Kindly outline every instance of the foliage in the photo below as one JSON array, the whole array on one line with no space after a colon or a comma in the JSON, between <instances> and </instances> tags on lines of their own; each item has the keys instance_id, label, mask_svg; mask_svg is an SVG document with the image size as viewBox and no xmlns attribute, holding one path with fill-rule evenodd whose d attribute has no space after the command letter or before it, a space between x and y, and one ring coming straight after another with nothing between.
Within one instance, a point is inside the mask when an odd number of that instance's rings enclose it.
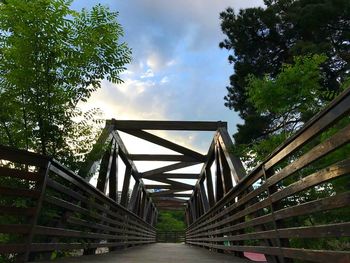
<instances>
[{"instance_id":1,"label":"foliage","mask_svg":"<svg viewBox=\"0 0 350 263\"><path fill-rule=\"evenodd\" d=\"M44 154L53 156L71 168L76 169L75 163L80 160L91 147L91 143L95 138L97 131L93 129L99 110L93 109L84 113L76 105L81 101L86 101L94 91L101 87L101 81L105 78L110 81L117 83L121 82L119 75L124 69L124 65L130 62L130 51L125 43L119 43L123 32L116 19L118 14L100 5L93 7L91 11L83 9L80 13L70 9L71 0L40 0L34 1L24 0L10 0L0 4L0 101L2 108L0 115L0 144L32 150Z\"/></svg>"},{"instance_id":2,"label":"foliage","mask_svg":"<svg viewBox=\"0 0 350 263\"><path fill-rule=\"evenodd\" d=\"M255 107L256 111L264 116L274 116L266 130L266 137L249 145L243 144L236 145L236 154L243 157L251 169L259 161L261 161L279 145L301 127L303 123L320 110L324 103L321 99L322 88L320 84L322 79L320 71L320 65L325 61L326 57L321 55L314 55L303 57L295 57L294 65L286 64L283 65L280 73L274 78L269 75L259 78L252 75L248 75L247 94L246 92L247 100Z\"/></svg>"},{"instance_id":3,"label":"foliage","mask_svg":"<svg viewBox=\"0 0 350 263\"><path fill-rule=\"evenodd\" d=\"M247 84L248 99L260 113L265 114L271 113L276 114L278 118L282 118L287 119L284 122L288 121L288 117L284 118L282 114L287 113L292 115L292 119L298 118L299 113L302 113L311 111L313 114L317 112L321 103L319 99L320 97L321 88L320 83L322 79L320 73L320 65L326 60L325 56L315 55L311 57L295 57L294 65L287 64L283 64L281 71L274 79L268 75L261 79L249 74L248 86Z\"/></svg>"},{"instance_id":4,"label":"foliage","mask_svg":"<svg viewBox=\"0 0 350 263\"><path fill-rule=\"evenodd\" d=\"M246 88L250 79L246 77L251 74L262 79L266 74L271 78L275 78L283 68L283 64L292 64L294 56L304 56L316 54L323 54L327 57L322 66L322 80L321 84L322 90L318 99L330 101L339 93L341 84L349 75L350 45L349 41L350 35L350 2L346 0L297 0L293 1L273 0L265 0L265 7L249 8L235 13L233 9L229 8L220 14L222 32L226 35L226 39L220 43L220 47L233 51L229 58L229 62L234 64L234 73L230 78L230 85L227 89L228 93L225 98L226 106L239 112L240 117L244 120L244 125L238 125L238 132L234 135L235 143L240 144L250 144L265 138L271 131L271 123L275 122L277 117L273 112L259 112L248 98Z\"/></svg>"},{"instance_id":5,"label":"foliage","mask_svg":"<svg viewBox=\"0 0 350 263\"><path fill-rule=\"evenodd\" d=\"M160 211L158 221L156 226L157 230L166 231L177 231L184 230L186 226L185 227L184 211Z\"/></svg>"}]
</instances>

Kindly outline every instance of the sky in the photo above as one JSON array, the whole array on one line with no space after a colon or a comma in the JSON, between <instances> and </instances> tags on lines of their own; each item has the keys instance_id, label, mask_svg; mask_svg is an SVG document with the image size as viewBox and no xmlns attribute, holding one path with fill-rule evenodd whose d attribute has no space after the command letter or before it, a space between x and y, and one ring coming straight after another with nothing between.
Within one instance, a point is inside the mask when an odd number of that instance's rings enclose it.
<instances>
[{"instance_id":1,"label":"sky","mask_svg":"<svg viewBox=\"0 0 350 263\"><path fill-rule=\"evenodd\" d=\"M236 130L237 123L241 123L238 114L224 106L224 97L226 93L226 87L229 83L229 77L233 72L233 66L229 64L227 59L229 52L218 47L220 41L225 38L220 28L219 14L228 7L232 7L237 11L242 8L254 7L262 4L262 0L146 0L131 0L125 1L109 0L91 1L75 0L72 5L73 9L89 8L98 3L108 6L111 10L119 12L118 22L122 25L125 34L123 39L132 50L132 63L127 66L127 70L121 76L125 83L118 85L103 81L102 88L93 94L87 104L81 105L83 109L97 107L102 110L106 119L155 120L227 121L229 133L233 134ZM207 151L213 134L195 133L186 132L182 134L178 133L162 132L162 136L203 153ZM148 150L147 146L140 147L139 143L131 137L124 137L130 153L134 153L142 147L144 153ZM143 169L147 170L149 166L142 165Z\"/></svg>"}]
</instances>

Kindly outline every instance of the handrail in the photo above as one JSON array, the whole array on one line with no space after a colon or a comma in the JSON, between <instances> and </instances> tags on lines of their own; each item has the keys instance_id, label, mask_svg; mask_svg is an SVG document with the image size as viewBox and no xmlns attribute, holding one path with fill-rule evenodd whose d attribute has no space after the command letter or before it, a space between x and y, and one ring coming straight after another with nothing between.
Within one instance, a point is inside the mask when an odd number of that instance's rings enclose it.
<instances>
[{"instance_id":1,"label":"handrail","mask_svg":"<svg viewBox=\"0 0 350 263\"><path fill-rule=\"evenodd\" d=\"M5 146L0 146L0 194L2 202L0 212L0 232L6 243L0 242L0 255L6 255L10 258L16 256L18 262L26 262L40 256L50 255L54 251L73 251L86 254L94 253L97 248L103 247L112 250L125 247L146 244L155 242L156 230L149 222L125 208L96 188L52 158L20 150L16 150ZM5 182L9 187L3 187Z\"/></svg>"},{"instance_id":2,"label":"handrail","mask_svg":"<svg viewBox=\"0 0 350 263\"><path fill-rule=\"evenodd\" d=\"M343 251L336 247L322 250L316 250L322 244L315 245L321 237L331 242L335 238L350 236L350 214L346 214L339 220L340 208L349 209L350 199L350 192L342 186L341 180L349 180L350 168L350 152L348 148L350 137L350 128L348 115L350 111L350 88L342 93L339 97L313 118L299 131L270 154L267 159L256 167L204 213L198 214L186 230L186 244L201 246L220 251L230 251L239 256L244 252L264 253L269 261L274 261L290 262L292 258L326 263L327 259L333 262L345 262L350 260L350 253ZM326 219L316 215L321 212L329 215ZM305 221L305 217L312 219L311 227ZM305 239L315 240L309 243L303 243ZM196 205L200 205L197 200Z\"/></svg>"},{"instance_id":3,"label":"handrail","mask_svg":"<svg viewBox=\"0 0 350 263\"><path fill-rule=\"evenodd\" d=\"M105 200L105 201L118 207L118 208L126 213L130 213L130 215L142 221L144 221L143 219L136 214L134 214L111 198L95 187L82 178L66 167L58 162L57 160L53 159L52 160L52 165L54 165L60 169L61 170L65 171L70 176L76 180L83 184L87 187L92 191L93 191ZM155 230L154 226L149 226L154 230Z\"/></svg>"}]
</instances>

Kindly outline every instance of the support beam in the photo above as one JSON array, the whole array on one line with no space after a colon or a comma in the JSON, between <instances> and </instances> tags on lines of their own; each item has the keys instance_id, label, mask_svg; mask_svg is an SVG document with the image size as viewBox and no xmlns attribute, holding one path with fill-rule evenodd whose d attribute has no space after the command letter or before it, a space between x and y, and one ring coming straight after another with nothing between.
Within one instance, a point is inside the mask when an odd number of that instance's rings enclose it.
<instances>
[{"instance_id":1,"label":"support beam","mask_svg":"<svg viewBox=\"0 0 350 263\"><path fill-rule=\"evenodd\" d=\"M156 196L167 197L191 197L191 193L187 194L179 193L165 193L157 192L158 195Z\"/></svg>"},{"instance_id":2,"label":"support beam","mask_svg":"<svg viewBox=\"0 0 350 263\"><path fill-rule=\"evenodd\" d=\"M179 190L179 188L172 185L163 185L157 184L159 185L145 185L145 188L148 189L170 189ZM182 191L181 188L180 191Z\"/></svg>"},{"instance_id":3,"label":"support beam","mask_svg":"<svg viewBox=\"0 0 350 263\"><path fill-rule=\"evenodd\" d=\"M201 198L202 206L203 204L204 213L206 213L209 209L209 204L207 196L204 185L203 181L202 183L199 184L200 188L199 189L199 193Z\"/></svg>"},{"instance_id":4,"label":"support beam","mask_svg":"<svg viewBox=\"0 0 350 263\"><path fill-rule=\"evenodd\" d=\"M128 209L131 211L133 211L136 205L137 200L139 191L140 183L139 181L136 181L134 186L133 189L131 196L130 201L128 205Z\"/></svg>"},{"instance_id":5,"label":"support beam","mask_svg":"<svg viewBox=\"0 0 350 263\"><path fill-rule=\"evenodd\" d=\"M91 179L92 175L91 170L94 164L97 160L96 159L96 155L102 157L103 153L99 153L102 146L108 141L111 136L111 133L114 129L113 125L110 125L107 121L106 124L101 134L94 145L90 153L87 154L86 160L82 166L78 173L81 177L86 178L87 182Z\"/></svg>"},{"instance_id":6,"label":"support beam","mask_svg":"<svg viewBox=\"0 0 350 263\"><path fill-rule=\"evenodd\" d=\"M118 145L119 149L119 154L121 158L125 164L131 166L135 179L137 179L139 178L139 174L135 164L134 163L128 156L129 156L129 154L120 136L117 131L113 131L113 137L116 141Z\"/></svg>"},{"instance_id":7,"label":"support beam","mask_svg":"<svg viewBox=\"0 0 350 263\"><path fill-rule=\"evenodd\" d=\"M193 219L190 206L188 202L186 206L187 210L188 224L189 227L192 223L193 221Z\"/></svg>"},{"instance_id":8,"label":"support beam","mask_svg":"<svg viewBox=\"0 0 350 263\"><path fill-rule=\"evenodd\" d=\"M138 214L142 219L144 215L144 212L147 200L146 192L143 188L141 192L140 190L140 205L139 209Z\"/></svg>"},{"instance_id":9,"label":"support beam","mask_svg":"<svg viewBox=\"0 0 350 263\"><path fill-rule=\"evenodd\" d=\"M145 220L146 222L148 214L151 203L151 200L147 197L146 197L144 209L143 214L143 220Z\"/></svg>"},{"instance_id":10,"label":"support beam","mask_svg":"<svg viewBox=\"0 0 350 263\"><path fill-rule=\"evenodd\" d=\"M189 217L189 213L188 208L186 205L185 212L185 217L187 226L189 226L191 223Z\"/></svg>"},{"instance_id":11,"label":"support beam","mask_svg":"<svg viewBox=\"0 0 350 263\"><path fill-rule=\"evenodd\" d=\"M155 203L164 202L171 202L177 204L184 204L188 201L187 200L175 198L173 197L166 197L156 196L158 197L153 197L153 199Z\"/></svg>"},{"instance_id":12,"label":"support beam","mask_svg":"<svg viewBox=\"0 0 350 263\"><path fill-rule=\"evenodd\" d=\"M205 156L199 153L182 146L179 145L147 132L140 130L128 130L124 131L131 135L138 137L145 140L159 145L169 149L188 156L195 158L197 161L202 162L205 160Z\"/></svg>"},{"instance_id":13,"label":"support beam","mask_svg":"<svg viewBox=\"0 0 350 263\"><path fill-rule=\"evenodd\" d=\"M191 198L188 202L190 210L190 214L192 219L192 222L196 222L195 221L197 217L196 218L196 213L195 206L193 202L193 197L192 195L192 200Z\"/></svg>"},{"instance_id":14,"label":"support beam","mask_svg":"<svg viewBox=\"0 0 350 263\"><path fill-rule=\"evenodd\" d=\"M195 200L197 208L198 208L197 211L197 216L198 218L202 215L204 214L204 210L202 206L202 202L201 200L200 193L199 189L195 189L197 190L195 196L196 196Z\"/></svg>"},{"instance_id":15,"label":"support beam","mask_svg":"<svg viewBox=\"0 0 350 263\"><path fill-rule=\"evenodd\" d=\"M198 164L198 162L180 162L178 163L177 163L169 165L152 170L142 173L141 176L143 178L150 179L148 178L154 175L160 174L171 171L183 168L194 165Z\"/></svg>"},{"instance_id":16,"label":"support beam","mask_svg":"<svg viewBox=\"0 0 350 263\"><path fill-rule=\"evenodd\" d=\"M165 194L172 194L176 192L180 192L177 190L165 190L167 191L162 191L151 193L150 194L152 198L159 197L163 196Z\"/></svg>"},{"instance_id":17,"label":"support beam","mask_svg":"<svg viewBox=\"0 0 350 263\"><path fill-rule=\"evenodd\" d=\"M161 174L156 174L148 177L147 179L153 180L158 178L161 179L194 179L198 179L199 178L199 174L191 173L159 173Z\"/></svg>"},{"instance_id":18,"label":"support beam","mask_svg":"<svg viewBox=\"0 0 350 263\"><path fill-rule=\"evenodd\" d=\"M224 188L222 178L222 173L219 160L219 154L217 146L215 148L215 158L216 176L215 175L216 183L216 197L215 195L216 202L223 198L224 194Z\"/></svg>"},{"instance_id":19,"label":"support beam","mask_svg":"<svg viewBox=\"0 0 350 263\"><path fill-rule=\"evenodd\" d=\"M199 183L205 180L205 175L207 170L207 168L210 173L210 168L212 165L215 159L215 145L217 140L217 136L220 134L217 132L216 132L212 141L209 148L207 155L207 159L205 163L204 163L200 173L199 179L198 179L196 184L194 188L199 188Z\"/></svg>"},{"instance_id":20,"label":"support beam","mask_svg":"<svg viewBox=\"0 0 350 263\"><path fill-rule=\"evenodd\" d=\"M150 223L153 227L154 226L155 218L155 211L156 209L153 203L151 209L151 210L150 214L151 212L150 219Z\"/></svg>"},{"instance_id":21,"label":"support beam","mask_svg":"<svg viewBox=\"0 0 350 263\"><path fill-rule=\"evenodd\" d=\"M208 199L210 207L214 206L215 204L215 199L213 187L212 175L210 167L206 167L205 171L206 183L207 185Z\"/></svg>"},{"instance_id":22,"label":"support beam","mask_svg":"<svg viewBox=\"0 0 350 263\"><path fill-rule=\"evenodd\" d=\"M217 147L218 155L218 159L221 172L221 175L223 184L224 196L227 193L232 189L233 185L231 174L231 171L229 167L225 157L222 151L220 144L218 144Z\"/></svg>"},{"instance_id":23,"label":"support beam","mask_svg":"<svg viewBox=\"0 0 350 263\"><path fill-rule=\"evenodd\" d=\"M156 203L157 208L168 207L172 207L183 208L185 207L185 203L178 203L174 202L176 203L168 202L158 202L160 203Z\"/></svg>"},{"instance_id":24,"label":"support beam","mask_svg":"<svg viewBox=\"0 0 350 263\"><path fill-rule=\"evenodd\" d=\"M134 161L170 161L189 162L195 162L199 161L197 159L190 156L182 155L170 155L150 154L129 154L129 158ZM205 155L204 158L205 160Z\"/></svg>"},{"instance_id":25,"label":"support beam","mask_svg":"<svg viewBox=\"0 0 350 263\"><path fill-rule=\"evenodd\" d=\"M115 201L118 202L118 148L117 145L114 149L113 154L110 171L109 178L109 197Z\"/></svg>"},{"instance_id":26,"label":"support beam","mask_svg":"<svg viewBox=\"0 0 350 263\"><path fill-rule=\"evenodd\" d=\"M113 131L112 133L113 137L117 144L119 148L119 154L121 158L126 166L130 166L132 171L132 174L136 182L141 183L141 188L143 184L143 183L140 177L140 175L135 164L134 163L128 156L129 156L129 154L122 140L117 131Z\"/></svg>"},{"instance_id":27,"label":"support beam","mask_svg":"<svg viewBox=\"0 0 350 263\"><path fill-rule=\"evenodd\" d=\"M129 130L143 129L146 130L182 130L203 131L216 131L220 127L227 127L227 123L219 121L217 122L193 121L149 121L127 120L116 120L115 119L108 121L115 126L116 128L124 131Z\"/></svg>"},{"instance_id":28,"label":"support beam","mask_svg":"<svg viewBox=\"0 0 350 263\"><path fill-rule=\"evenodd\" d=\"M120 204L125 207L127 207L128 198L130 182L131 174L131 168L130 166L126 166L124 179L123 184L123 186L122 191Z\"/></svg>"},{"instance_id":29,"label":"support beam","mask_svg":"<svg viewBox=\"0 0 350 263\"><path fill-rule=\"evenodd\" d=\"M157 207L159 210L172 211L183 211L184 207L170 206L160 206L162 207L157 206Z\"/></svg>"},{"instance_id":30,"label":"support beam","mask_svg":"<svg viewBox=\"0 0 350 263\"><path fill-rule=\"evenodd\" d=\"M167 179L153 179L156 181L167 184L171 185L179 189L181 189L181 191L192 190L194 189L194 186L187 184L171 180Z\"/></svg>"},{"instance_id":31,"label":"support beam","mask_svg":"<svg viewBox=\"0 0 350 263\"><path fill-rule=\"evenodd\" d=\"M137 193L137 195L135 205L131 211L139 216L139 211L142 198L142 190L140 186Z\"/></svg>"},{"instance_id":32,"label":"support beam","mask_svg":"<svg viewBox=\"0 0 350 263\"><path fill-rule=\"evenodd\" d=\"M112 139L107 149L103 155L102 158L100 165L99 176L98 174L97 184L96 188L101 191L101 192L106 193L106 187L110 171L112 162L114 149L114 145L115 145L113 140Z\"/></svg>"},{"instance_id":33,"label":"support beam","mask_svg":"<svg viewBox=\"0 0 350 263\"><path fill-rule=\"evenodd\" d=\"M150 225L151 221L151 216L153 204L152 200L150 198L148 207L147 212L146 219L145 219L147 223L149 223Z\"/></svg>"},{"instance_id":34,"label":"support beam","mask_svg":"<svg viewBox=\"0 0 350 263\"><path fill-rule=\"evenodd\" d=\"M231 171L232 171L234 179L236 180L236 183L243 179L245 177L246 173L242 163L238 157L234 156L230 150L229 149L233 147L233 144L230 136L227 131L227 129L219 128L218 131L220 135L218 138L218 140L221 146L227 162Z\"/></svg>"},{"instance_id":35,"label":"support beam","mask_svg":"<svg viewBox=\"0 0 350 263\"><path fill-rule=\"evenodd\" d=\"M155 219L154 226L157 224L158 220L158 211L156 208L155 215Z\"/></svg>"}]
</instances>

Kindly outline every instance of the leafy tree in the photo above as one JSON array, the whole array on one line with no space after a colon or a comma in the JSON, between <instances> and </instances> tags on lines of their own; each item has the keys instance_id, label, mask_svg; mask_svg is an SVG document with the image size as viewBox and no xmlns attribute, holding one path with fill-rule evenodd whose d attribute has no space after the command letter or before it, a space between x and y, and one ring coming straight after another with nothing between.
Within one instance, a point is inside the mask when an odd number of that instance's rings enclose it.
<instances>
[{"instance_id":1,"label":"leafy tree","mask_svg":"<svg viewBox=\"0 0 350 263\"><path fill-rule=\"evenodd\" d=\"M177 231L184 230L185 228L184 211L160 211L159 216L159 218L156 226L157 230L166 231Z\"/></svg>"},{"instance_id":2,"label":"leafy tree","mask_svg":"<svg viewBox=\"0 0 350 263\"><path fill-rule=\"evenodd\" d=\"M101 87L101 81L105 79L117 83L121 82L119 75L124 69L125 64L130 63L130 50L125 43L119 43L123 32L117 21L117 13L111 12L108 8L98 5L90 11L84 9L80 12L76 12L70 9L71 0L9 0L0 2L0 103L2 107L0 114L0 144L32 150L47 155L51 155L70 166L78 160L90 147L90 142L94 139L93 126L90 120L94 119L96 108L86 113L81 112L77 106L79 102L87 100L94 91Z\"/></svg>"},{"instance_id":3,"label":"leafy tree","mask_svg":"<svg viewBox=\"0 0 350 263\"><path fill-rule=\"evenodd\" d=\"M267 73L270 78L274 78L279 74L284 63L292 64L294 56L303 56L311 54L323 54L327 57L322 66L322 76L320 100L329 101L340 91L340 85L349 75L350 45L349 41L350 35L350 2L346 0L296 0L292 1L274 0L265 0L265 7L249 8L235 13L233 9L229 8L220 14L222 32L227 36L219 47L234 51L228 58L230 63L234 64L234 73L230 78L230 85L227 89L228 93L225 99L226 106L239 112L240 116L244 121L244 125L238 125L238 132L234 135L235 143L240 144L251 144L261 140L272 134L271 125L279 118L274 112L262 113L257 110L248 98L246 90L249 80L248 76L251 74L257 77L264 77Z\"/></svg>"},{"instance_id":4,"label":"leafy tree","mask_svg":"<svg viewBox=\"0 0 350 263\"><path fill-rule=\"evenodd\" d=\"M259 78L253 75L248 75L246 94L248 102L255 108L257 112L263 116L269 116L274 115L275 119L265 128L268 132L268 136L252 144L242 144L236 145L236 151L252 169L259 161L261 161L279 145L289 137L303 125L309 118L317 113L324 105L324 101L320 99L323 91L321 84L322 80L322 76L320 70L320 66L327 58L322 55L313 55L315 56L295 57L294 64L283 64L281 72L274 78L267 74L263 78Z\"/></svg>"},{"instance_id":5,"label":"leafy tree","mask_svg":"<svg viewBox=\"0 0 350 263\"><path fill-rule=\"evenodd\" d=\"M94 91L101 87L101 81L105 79L117 83L121 82L119 75L124 70L124 66L130 62L130 50L125 43L119 43L123 32L117 21L117 14L100 5L95 6L89 11L84 9L80 12L76 12L70 9L71 0L7 0L0 3L0 144L34 151L40 153L53 156L74 170L79 168L78 162L91 147L97 131L94 121L98 116L99 111L95 108L83 113L77 106L79 102L87 100ZM33 206L31 199L5 197L0 198L0 205L4 206L27 207ZM18 178L0 177L0 185L4 186L28 189L33 186ZM0 218L1 224L28 224L26 217L13 217L6 215ZM0 243L13 243L21 241L21 235L0 234ZM57 211L43 206L44 220L50 219L53 215L57 217ZM15 262L14 255L0 255L0 262ZM13 164L5 162L4 166Z\"/></svg>"}]
</instances>

